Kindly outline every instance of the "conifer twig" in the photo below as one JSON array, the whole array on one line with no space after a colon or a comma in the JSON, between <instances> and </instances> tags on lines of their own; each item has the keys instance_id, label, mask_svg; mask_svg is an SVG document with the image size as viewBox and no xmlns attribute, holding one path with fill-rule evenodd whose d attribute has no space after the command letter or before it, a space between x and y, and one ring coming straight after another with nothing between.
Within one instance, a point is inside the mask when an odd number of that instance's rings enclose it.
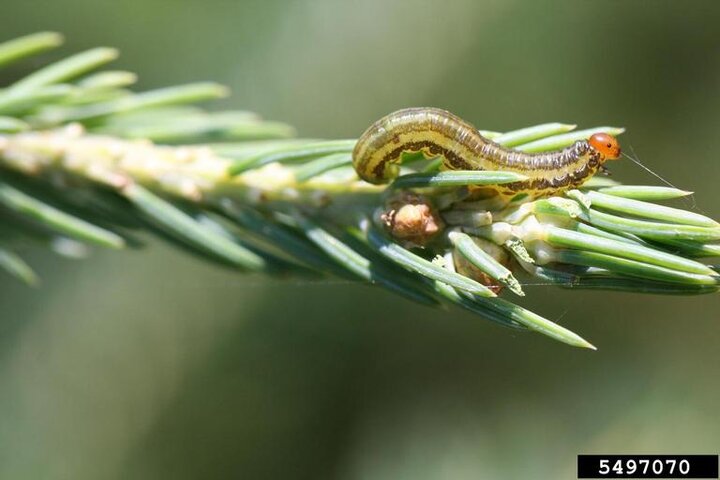
<instances>
[{"instance_id":1,"label":"conifer twig","mask_svg":"<svg viewBox=\"0 0 720 480\"><path fill-rule=\"evenodd\" d=\"M96 71L117 56L115 49L92 49L44 67L0 91L0 269L31 285L38 279L18 253L32 243L46 246L63 255L76 256L86 245L116 249L137 246L137 232L149 231L183 248L240 271L350 278L382 286L413 301L429 305L456 305L509 328L535 331L575 347L594 348L590 343L563 327L498 296L504 287L521 297L528 279L572 289L600 289L659 294L696 294L717 292L720 281L717 269L698 259L720 256L720 224L703 215L660 203L691 194L671 187L631 186L596 177L579 189L546 199L479 197L469 194L474 188L524 180L514 172L438 171L439 162L409 154L400 176L388 187L361 182L350 163L355 140L325 140L294 138L294 128L245 111L210 112L195 104L227 95L226 87L204 82L137 93L126 89L136 80L131 72ZM549 123L507 132L481 132L501 144L531 153L564 147L597 131L620 134L623 128L601 127L577 130L573 124ZM0 44L0 67L58 46L61 36L43 32Z\"/></svg>"}]
</instances>

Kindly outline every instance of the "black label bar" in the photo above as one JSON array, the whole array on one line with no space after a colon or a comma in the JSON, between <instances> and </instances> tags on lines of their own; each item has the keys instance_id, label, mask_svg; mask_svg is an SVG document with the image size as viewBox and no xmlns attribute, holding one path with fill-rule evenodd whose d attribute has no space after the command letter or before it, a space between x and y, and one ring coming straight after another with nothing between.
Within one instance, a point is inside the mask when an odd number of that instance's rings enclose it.
<instances>
[{"instance_id":1,"label":"black label bar","mask_svg":"<svg viewBox=\"0 0 720 480\"><path fill-rule=\"evenodd\" d=\"M578 479L597 478L620 479L630 478L643 479L718 479L718 455L578 455Z\"/></svg>"}]
</instances>

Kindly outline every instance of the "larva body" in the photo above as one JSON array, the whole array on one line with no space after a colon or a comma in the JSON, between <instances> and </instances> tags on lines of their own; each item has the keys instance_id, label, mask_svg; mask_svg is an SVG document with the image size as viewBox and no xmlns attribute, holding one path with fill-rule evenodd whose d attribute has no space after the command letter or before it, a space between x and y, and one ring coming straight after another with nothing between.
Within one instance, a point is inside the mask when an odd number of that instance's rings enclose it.
<instances>
[{"instance_id":1,"label":"larva body","mask_svg":"<svg viewBox=\"0 0 720 480\"><path fill-rule=\"evenodd\" d=\"M608 134L596 134L586 141L580 141L562 150L544 153L531 154L509 149L497 144L482 136L475 127L449 112L434 108L410 108L394 112L377 121L360 137L353 151L353 164L360 177L371 183L386 183L398 175L402 153L421 152L427 157L443 157L442 168L448 170L495 170L514 171L527 176L528 180L497 186L496 191L508 195L526 193L533 196L546 196L579 186L590 178L606 160L619 157L620 150L616 140Z\"/></svg>"}]
</instances>

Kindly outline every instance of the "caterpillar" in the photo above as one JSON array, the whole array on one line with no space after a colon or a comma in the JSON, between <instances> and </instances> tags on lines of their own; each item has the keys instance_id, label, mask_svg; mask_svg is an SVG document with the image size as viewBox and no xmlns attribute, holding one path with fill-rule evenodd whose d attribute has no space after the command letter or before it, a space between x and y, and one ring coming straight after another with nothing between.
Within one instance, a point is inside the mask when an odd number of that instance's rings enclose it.
<instances>
[{"instance_id":1,"label":"caterpillar","mask_svg":"<svg viewBox=\"0 0 720 480\"><path fill-rule=\"evenodd\" d=\"M622 151L615 137L605 133L595 133L586 140L579 141L568 147L558 151L530 154L506 148L482 136L474 126L445 110L434 108L409 108L396 111L378 120L366 130L355 145L352 156L354 168L362 179L373 184L387 183L399 175L399 164L403 153L421 152L426 158L442 157L442 170L500 170L517 172L528 176L527 180L491 187L503 195L512 195L523 193L537 197L548 196L579 186L593 176L606 161L618 159Z\"/></svg>"}]
</instances>

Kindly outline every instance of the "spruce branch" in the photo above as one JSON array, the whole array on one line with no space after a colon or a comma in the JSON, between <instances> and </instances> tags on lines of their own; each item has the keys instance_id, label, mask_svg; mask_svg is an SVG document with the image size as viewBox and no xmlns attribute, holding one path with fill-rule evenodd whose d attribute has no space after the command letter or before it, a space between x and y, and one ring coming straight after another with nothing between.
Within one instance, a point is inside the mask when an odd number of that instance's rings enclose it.
<instances>
[{"instance_id":1,"label":"spruce branch","mask_svg":"<svg viewBox=\"0 0 720 480\"><path fill-rule=\"evenodd\" d=\"M509 328L535 331L574 346L595 348L575 333L499 296L505 287L510 295L525 296L524 283L539 282L571 289L601 289L660 294L698 294L718 291L718 270L699 259L720 256L720 224L700 214L659 203L691 194L671 187L621 185L601 176L564 195L541 199L476 198L470 192L480 186L515 182L525 178L514 172L438 171L439 161L406 154L401 175L388 187L361 182L350 164L355 140L322 140L295 138L294 128L245 111L207 111L196 104L225 96L228 89L213 83L198 83L137 93L128 90L137 77L128 71L96 71L118 55L114 49L101 48L85 51L44 67L0 91L0 269L31 285L38 279L19 254L30 245L40 245L66 256L82 256L89 246L119 249L139 246L138 234L148 231L190 252L240 271L345 278L376 284L416 302L432 306L453 304ZM604 126L576 131L576 125L549 123L507 132L481 131L498 143L532 153L564 147L597 131L621 134L623 129ZM0 44L0 67L60 45L60 35L42 32Z\"/></svg>"}]
</instances>

